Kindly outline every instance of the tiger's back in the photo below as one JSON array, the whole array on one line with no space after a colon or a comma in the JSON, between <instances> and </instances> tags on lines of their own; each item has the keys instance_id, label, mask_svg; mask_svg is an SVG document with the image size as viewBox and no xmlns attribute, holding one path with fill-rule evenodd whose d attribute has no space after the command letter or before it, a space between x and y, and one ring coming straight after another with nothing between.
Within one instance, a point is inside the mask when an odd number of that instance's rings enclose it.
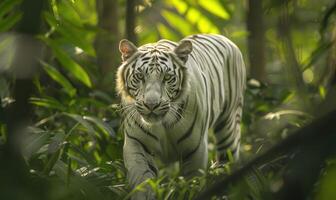
<instances>
[{"instance_id":1,"label":"tiger's back","mask_svg":"<svg viewBox=\"0 0 336 200\"><path fill-rule=\"evenodd\" d=\"M193 50L190 54L186 66L189 72L189 86L191 90L189 95L197 99L197 109L189 111L198 116L194 120L201 118L207 119L200 124L206 129L212 128L216 134L218 153L221 160L225 159L226 150L230 147L232 152L238 157L239 150L240 130L240 124L243 102L243 96L245 88L246 73L242 56L237 46L225 37L220 35L200 34L187 37L186 40L192 41ZM178 44L165 40L160 40L157 45L170 45L173 49ZM190 141L186 135L182 135L183 139ZM189 118L190 123L193 124L192 118ZM191 133L187 136L191 137ZM201 112L196 112L198 110Z\"/></svg>"}]
</instances>

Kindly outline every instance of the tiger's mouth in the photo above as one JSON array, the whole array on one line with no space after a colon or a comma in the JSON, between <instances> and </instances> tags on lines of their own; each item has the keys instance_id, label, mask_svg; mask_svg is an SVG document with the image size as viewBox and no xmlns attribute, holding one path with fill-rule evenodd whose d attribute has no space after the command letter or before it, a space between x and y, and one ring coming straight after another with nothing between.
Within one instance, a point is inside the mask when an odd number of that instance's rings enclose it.
<instances>
[{"instance_id":1,"label":"tiger's mouth","mask_svg":"<svg viewBox=\"0 0 336 200\"><path fill-rule=\"evenodd\" d=\"M143 119L145 121L148 123L156 123L162 121L168 112L170 108L169 109L169 104L162 104L159 106L150 109L142 103L143 104L135 104L137 105L136 109Z\"/></svg>"},{"instance_id":2,"label":"tiger's mouth","mask_svg":"<svg viewBox=\"0 0 336 200\"><path fill-rule=\"evenodd\" d=\"M164 109L166 110L154 111L142 112L142 113L140 112L141 115L144 120L148 123L156 123L162 121L168 112L169 109Z\"/></svg>"},{"instance_id":3,"label":"tiger's mouth","mask_svg":"<svg viewBox=\"0 0 336 200\"><path fill-rule=\"evenodd\" d=\"M153 123L158 122L162 120L164 116L162 115L158 115L154 113L149 113L151 114L143 115L142 114L143 119L147 122L149 123Z\"/></svg>"}]
</instances>

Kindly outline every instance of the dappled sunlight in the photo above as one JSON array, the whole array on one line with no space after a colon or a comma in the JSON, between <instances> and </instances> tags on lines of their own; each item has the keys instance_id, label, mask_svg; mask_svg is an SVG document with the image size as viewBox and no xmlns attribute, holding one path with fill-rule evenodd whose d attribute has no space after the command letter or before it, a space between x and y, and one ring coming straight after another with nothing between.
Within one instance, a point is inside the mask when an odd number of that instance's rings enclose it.
<instances>
[{"instance_id":1,"label":"dappled sunlight","mask_svg":"<svg viewBox=\"0 0 336 200\"><path fill-rule=\"evenodd\" d=\"M1 0L0 8L0 199L10 200L32 199L36 200L133 199L139 194L148 192L147 198L161 200L186 199L228 199L233 200L306 199L327 200L336 199L335 145L336 75L336 3L331 0L309 1L290 1L178 0L33 0ZM217 145L216 127L211 127L207 132L208 146L203 149L208 150L207 167L192 172L197 175L182 174L183 165L195 167L183 159L172 143L160 142L159 148L175 149L172 154L179 159L168 165L165 160L149 161L144 164L137 158L154 154L150 149L155 142L135 143L144 150L134 153L134 159L124 160L125 128L128 122L122 118L133 119L135 125L139 124L136 133L143 131L149 141L161 140L160 134L168 134L165 138L173 137L172 130L188 130L187 126L173 127L175 121L189 122L197 112L191 109L184 113L184 101L178 102L190 93L198 91L197 83L215 84L221 81L222 85L205 91L210 103L222 95L224 104L210 109L215 114L220 108L225 116L230 104L228 94L237 94L235 77L231 76L233 83L223 79L213 67L227 67L230 60L231 47L218 45L222 40L212 40L199 42L203 49L190 44L197 37L187 39L180 51L173 49L182 39L194 34L220 34L229 39L240 49L247 71L242 117L234 119L241 131L241 138L231 143L239 143L237 152L225 147L233 137L224 138L223 156L227 162L221 162ZM131 64L141 54L145 54L145 48L134 48L147 44L153 44L160 40L168 56L163 58L158 45L150 52L156 52L155 59L145 58L141 69L150 61L152 66L165 66L168 70L167 60L172 59L172 66L177 74L159 74L150 78L161 81L157 89L167 91L159 95L160 99L170 99L162 103L144 102L143 88L148 76L140 70L130 72L121 67ZM160 124L155 111L167 122L164 131L151 132L154 126L144 113ZM136 169L145 171L142 177L133 177L125 162L137 162ZM195 82L182 82L176 92L168 86L191 75ZM179 140L187 139L183 145L188 151L196 140L184 134ZM196 121L195 130L190 135L196 133L200 127L214 119ZM193 99L206 108L210 108L200 95ZM118 46L122 38L131 41L134 46ZM133 187L130 180L152 177ZM199 76L191 70L201 65ZM132 73L137 81L127 83ZM238 70L232 67L233 71L223 71L225 76ZM224 60L217 59L213 52L217 52ZM140 63L129 66L137 70ZM227 125L230 120L224 121L218 124Z\"/></svg>"}]
</instances>

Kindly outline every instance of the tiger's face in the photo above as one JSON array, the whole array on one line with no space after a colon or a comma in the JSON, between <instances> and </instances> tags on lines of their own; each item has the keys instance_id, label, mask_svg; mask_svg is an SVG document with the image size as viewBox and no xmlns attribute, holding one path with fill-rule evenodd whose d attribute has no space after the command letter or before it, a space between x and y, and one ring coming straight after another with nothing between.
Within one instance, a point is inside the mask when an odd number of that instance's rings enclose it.
<instances>
[{"instance_id":1,"label":"tiger's face","mask_svg":"<svg viewBox=\"0 0 336 200\"><path fill-rule=\"evenodd\" d=\"M142 46L139 48L135 47L132 43L126 40L121 40L119 49L122 55L123 63L119 68L118 73L117 87L123 100L123 108L125 113L136 120L139 116L143 122L154 123L164 120L169 121L177 120L180 114L179 110L181 102L179 100L185 91L187 79L186 68L185 64L188 56L192 50L192 46L190 41L182 41L175 49L171 49L163 45L156 45L150 44Z\"/></svg>"}]
</instances>

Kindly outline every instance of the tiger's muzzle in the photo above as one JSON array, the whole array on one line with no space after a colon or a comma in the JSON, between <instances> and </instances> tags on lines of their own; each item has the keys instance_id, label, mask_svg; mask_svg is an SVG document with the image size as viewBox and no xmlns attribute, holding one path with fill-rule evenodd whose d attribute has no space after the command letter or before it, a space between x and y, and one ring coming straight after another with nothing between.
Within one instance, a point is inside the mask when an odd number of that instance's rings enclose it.
<instances>
[{"instance_id":1,"label":"tiger's muzzle","mask_svg":"<svg viewBox=\"0 0 336 200\"><path fill-rule=\"evenodd\" d=\"M158 80L153 78L152 80L148 80L146 84L144 93L143 98L142 100L136 103L136 107L138 111L144 119L146 121L150 123L160 121L165 115L168 111L170 106L168 102L164 101L162 98L161 84L163 84Z\"/></svg>"},{"instance_id":2,"label":"tiger's muzzle","mask_svg":"<svg viewBox=\"0 0 336 200\"><path fill-rule=\"evenodd\" d=\"M142 102L138 102L135 104L138 111L144 119L145 121L150 122L156 122L161 120L169 110L169 106L170 107L168 102L164 103L165 102L149 103L144 101Z\"/></svg>"}]
</instances>

